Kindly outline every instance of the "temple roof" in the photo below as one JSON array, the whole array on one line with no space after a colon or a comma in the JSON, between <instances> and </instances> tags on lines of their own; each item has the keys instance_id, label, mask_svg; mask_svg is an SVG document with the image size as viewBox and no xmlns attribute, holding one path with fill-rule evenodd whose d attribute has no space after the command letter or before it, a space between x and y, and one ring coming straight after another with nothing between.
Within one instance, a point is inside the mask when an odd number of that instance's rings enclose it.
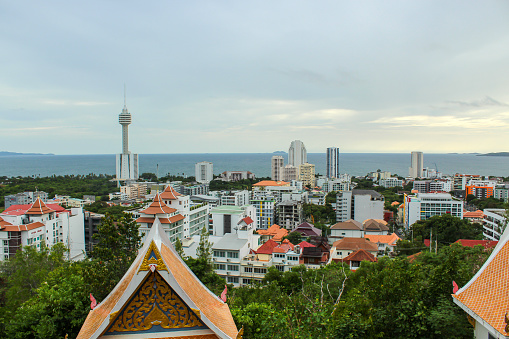
<instances>
[{"instance_id":1,"label":"temple roof","mask_svg":"<svg viewBox=\"0 0 509 339\"><path fill-rule=\"evenodd\" d=\"M46 204L39 198L37 198L37 199L25 213L25 214L36 215L41 215L46 214L51 212L55 212L55 211L46 206Z\"/></svg>"},{"instance_id":2,"label":"temple roof","mask_svg":"<svg viewBox=\"0 0 509 339\"><path fill-rule=\"evenodd\" d=\"M120 337L124 335L129 338L195 338L199 339L220 338L236 338L238 332L228 306L205 287L186 265L175 251L157 217L143 246L133 264L111 293L95 308L88 315L77 338Z\"/></svg>"},{"instance_id":3,"label":"temple roof","mask_svg":"<svg viewBox=\"0 0 509 339\"><path fill-rule=\"evenodd\" d=\"M164 214L170 214L176 212L177 210L173 208L168 207L161 199L159 194L156 194L153 201L149 206L149 207L144 210L140 211L140 213L149 214L149 215Z\"/></svg>"},{"instance_id":4,"label":"temple roof","mask_svg":"<svg viewBox=\"0 0 509 339\"><path fill-rule=\"evenodd\" d=\"M499 242L488 259L474 277L464 286L453 295L453 301L472 317L492 331L496 331L505 336L509 335L505 330L506 327L505 316L509 309L509 226L504 232Z\"/></svg>"},{"instance_id":5,"label":"temple roof","mask_svg":"<svg viewBox=\"0 0 509 339\"><path fill-rule=\"evenodd\" d=\"M160 193L160 198L166 200L177 200L178 198L178 196L182 196L183 195L179 193L170 185L169 184L161 194Z\"/></svg>"}]
</instances>

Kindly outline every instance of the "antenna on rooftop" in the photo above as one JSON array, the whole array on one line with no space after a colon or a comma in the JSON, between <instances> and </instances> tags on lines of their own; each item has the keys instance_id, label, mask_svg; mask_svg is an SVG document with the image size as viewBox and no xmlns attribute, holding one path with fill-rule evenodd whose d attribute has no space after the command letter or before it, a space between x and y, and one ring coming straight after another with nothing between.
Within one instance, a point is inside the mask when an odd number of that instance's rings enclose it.
<instances>
[{"instance_id":1,"label":"antenna on rooftop","mask_svg":"<svg viewBox=\"0 0 509 339\"><path fill-rule=\"evenodd\" d=\"M124 105L126 108L126 85L124 82Z\"/></svg>"}]
</instances>

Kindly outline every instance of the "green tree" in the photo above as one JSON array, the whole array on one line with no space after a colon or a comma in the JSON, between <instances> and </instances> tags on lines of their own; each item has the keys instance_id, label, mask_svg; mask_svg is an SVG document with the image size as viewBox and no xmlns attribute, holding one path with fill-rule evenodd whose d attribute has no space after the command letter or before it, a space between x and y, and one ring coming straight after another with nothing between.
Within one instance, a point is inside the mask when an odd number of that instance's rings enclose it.
<instances>
[{"instance_id":1,"label":"green tree","mask_svg":"<svg viewBox=\"0 0 509 339\"><path fill-rule=\"evenodd\" d=\"M26 301L6 323L6 336L10 338L64 338L67 333L72 338L76 337L90 309L89 290L84 281L79 262L58 267L49 274L44 284L37 288L33 297Z\"/></svg>"},{"instance_id":2,"label":"green tree","mask_svg":"<svg viewBox=\"0 0 509 339\"><path fill-rule=\"evenodd\" d=\"M285 239L288 239L292 244L296 245L302 242L302 235L298 232L292 232L285 236Z\"/></svg>"},{"instance_id":3,"label":"green tree","mask_svg":"<svg viewBox=\"0 0 509 339\"><path fill-rule=\"evenodd\" d=\"M200 239L196 253L198 258L211 263L212 261L212 245L210 241L209 240L209 233L206 226L204 226L200 234Z\"/></svg>"},{"instance_id":4,"label":"green tree","mask_svg":"<svg viewBox=\"0 0 509 339\"><path fill-rule=\"evenodd\" d=\"M434 216L426 220L418 221L411 226L412 228L414 238L429 239L433 233L433 239L437 239L440 244L448 245L460 239L482 239L482 234L483 230L482 225L475 223L471 223L467 220L456 217L449 214L445 214L440 216Z\"/></svg>"},{"instance_id":5,"label":"green tree","mask_svg":"<svg viewBox=\"0 0 509 339\"><path fill-rule=\"evenodd\" d=\"M176 251L183 260L185 258L185 256L182 243L180 239L181 238L177 238L176 243L175 241L175 246L174 246Z\"/></svg>"}]
</instances>

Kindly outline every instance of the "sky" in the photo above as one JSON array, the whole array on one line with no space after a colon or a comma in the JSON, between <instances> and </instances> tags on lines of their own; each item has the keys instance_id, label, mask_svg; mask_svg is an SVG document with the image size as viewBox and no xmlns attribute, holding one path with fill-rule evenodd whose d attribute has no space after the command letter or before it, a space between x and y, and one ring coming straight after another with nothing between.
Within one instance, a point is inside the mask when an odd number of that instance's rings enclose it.
<instances>
[{"instance_id":1,"label":"sky","mask_svg":"<svg viewBox=\"0 0 509 339\"><path fill-rule=\"evenodd\" d=\"M308 152L318 153L333 145L348 153L368 153L420 151L432 153L509 151L509 1L298 1L94 1L0 1L0 139L2 151L66 154L112 154L121 152L121 128L117 118L124 105L124 83L126 87L127 106L134 122L129 127L129 149L136 153L237 153L287 151L292 140L303 140Z\"/></svg>"}]
</instances>

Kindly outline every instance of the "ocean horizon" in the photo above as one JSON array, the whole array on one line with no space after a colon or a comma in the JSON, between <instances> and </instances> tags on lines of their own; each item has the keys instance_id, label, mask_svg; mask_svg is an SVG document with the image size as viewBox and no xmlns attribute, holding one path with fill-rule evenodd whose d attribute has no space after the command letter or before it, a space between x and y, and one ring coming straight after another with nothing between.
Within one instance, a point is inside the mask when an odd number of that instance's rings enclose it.
<instances>
[{"instance_id":1,"label":"ocean horizon","mask_svg":"<svg viewBox=\"0 0 509 339\"><path fill-rule=\"evenodd\" d=\"M283 155L287 164L287 153L275 153L205 153L139 154L139 166L140 174L145 172L156 173L160 176L170 175L179 175L194 176L194 167L197 162L208 161L213 162L213 171L216 175L226 171L246 170L252 172L258 177L270 177L270 160L273 155ZM115 174L115 154L92 154L90 155L16 155L0 157L0 176L12 177L17 176L39 176L44 177L58 175ZM509 157L495 156L480 156L475 153L464 154L452 153L424 153L424 167L434 168L446 175L451 175L456 173L473 174L509 177ZM383 170L406 177L410 163L410 153L340 153L340 172L356 176L362 176L372 171ZM316 173L326 175L326 153L308 153L308 162L316 165Z\"/></svg>"}]
</instances>

